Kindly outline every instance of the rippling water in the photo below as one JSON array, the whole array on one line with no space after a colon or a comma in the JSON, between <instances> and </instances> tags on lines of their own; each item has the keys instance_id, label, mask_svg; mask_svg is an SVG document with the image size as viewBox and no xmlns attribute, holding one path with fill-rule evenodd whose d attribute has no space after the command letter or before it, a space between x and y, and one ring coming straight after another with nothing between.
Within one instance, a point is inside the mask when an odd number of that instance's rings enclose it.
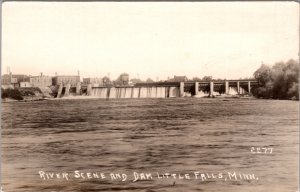
<instances>
[{"instance_id":1,"label":"rippling water","mask_svg":"<svg viewBox=\"0 0 300 192\"><path fill-rule=\"evenodd\" d=\"M132 99L110 100L99 99L81 100L55 100L32 102L2 103L2 185L4 192L33 191L64 191L143 191L147 192L218 191L230 192L235 191L280 191L295 192L298 187L299 112L298 108L299 102L292 101L239 99L168 98L170 99ZM155 178L147 180L132 182L133 172L162 173L192 173L196 171L203 173L224 173L231 172L255 174L258 180L210 180L204 181L197 179L159 179ZM60 173L67 172L71 175L76 170L85 173L92 172L105 173L107 179L52 179L44 180L40 178L39 171ZM273 149L272 153L253 154L250 147L268 147ZM109 173L124 173L129 176L126 181L117 180L111 181Z\"/></svg>"}]
</instances>

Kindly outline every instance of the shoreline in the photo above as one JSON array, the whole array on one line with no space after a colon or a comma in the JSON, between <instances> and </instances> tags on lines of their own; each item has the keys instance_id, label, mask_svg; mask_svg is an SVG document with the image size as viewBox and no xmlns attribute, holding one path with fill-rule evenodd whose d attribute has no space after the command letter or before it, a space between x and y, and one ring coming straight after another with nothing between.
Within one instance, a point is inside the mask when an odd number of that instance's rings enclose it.
<instances>
[{"instance_id":1,"label":"shoreline","mask_svg":"<svg viewBox=\"0 0 300 192\"><path fill-rule=\"evenodd\" d=\"M58 101L61 100L82 100L99 99L106 100L113 99L111 100L122 99L169 99L167 98L102 98L95 96L85 96L82 95L78 96L71 96L59 98L47 98L49 97L44 98L36 97L38 98L33 97L29 98L25 98L24 100L17 100L9 98L1 99L2 104L3 103L22 102L33 102L37 101L54 100ZM213 97L205 96L198 96L178 97L169 97L172 98L187 98L206 99L246 99L267 100L279 100L294 101L298 101L300 100L286 99L269 99L257 98L253 96L249 96L225 95L218 95Z\"/></svg>"}]
</instances>

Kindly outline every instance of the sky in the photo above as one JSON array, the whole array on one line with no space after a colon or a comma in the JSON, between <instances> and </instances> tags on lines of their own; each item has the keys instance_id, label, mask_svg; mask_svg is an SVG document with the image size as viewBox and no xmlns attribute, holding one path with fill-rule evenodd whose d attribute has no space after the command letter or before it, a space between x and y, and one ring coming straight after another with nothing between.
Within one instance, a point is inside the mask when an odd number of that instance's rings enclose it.
<instances>
[{"instance_id":1,"label":"sky","mask_svg":"<svg viewBox=\"0 0 300 192\"><path fill-rule=\"evenodd\" d=\"M175 75L185 75L189 78L211 76L215 78L238 79L252 76L255 70L259 68L262 63L270 64L291 59L299 60L299 5L295 2L4 2L2 6L2 55L1 60L2 74L7 72L8 66L14 74L23 74L38 75L42 72L46 75L53 76L56 72L60 75L75 75L79 70L81 77L101 77L109 75L113 79L117 78L121 73L126 72L133 78L139 78L144 80L149 77L155 80L162 80Z\"/></svg>"}]
</instances>

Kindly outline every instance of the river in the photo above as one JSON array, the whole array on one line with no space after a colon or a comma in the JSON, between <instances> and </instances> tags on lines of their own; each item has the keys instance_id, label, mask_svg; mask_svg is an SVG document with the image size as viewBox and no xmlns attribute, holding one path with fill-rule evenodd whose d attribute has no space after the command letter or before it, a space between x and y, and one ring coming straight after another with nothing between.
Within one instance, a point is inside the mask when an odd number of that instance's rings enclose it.
<instances>
[{"instance_id":1,"label":"river","mask_svg":"<svg viewBox=\"0 0 300 192\"><path fill-rule=\"evenodd\" d=\"M65 100L61 99L31 102L24 102L2 103L2 188L4 192L37 192L41 191L52 192L59 192L120 191L166 192L199 191L215 192L250 191L294 192L298 190L299 120L299 101L293 101L245 99L205 98L174 98L160 99L71 99ZM249 174L249 179L244 177Z\"/></svg>"}]
</instances>

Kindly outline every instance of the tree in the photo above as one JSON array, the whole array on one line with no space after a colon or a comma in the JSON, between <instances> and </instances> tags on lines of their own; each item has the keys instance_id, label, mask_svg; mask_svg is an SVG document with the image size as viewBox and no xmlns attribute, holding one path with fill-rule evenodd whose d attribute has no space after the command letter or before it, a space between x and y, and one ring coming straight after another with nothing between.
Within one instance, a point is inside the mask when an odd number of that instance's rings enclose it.
<instances>
[{"instance_id":1,"label":"tree","mask_svg":"<svg viewBox=\"0 0 300 192\"><path fill-rule=\"evenodd\" d=\"M254 72L254 78L258 81L259 85L254 91L254 95L258 97L268 98L281 99L299 99L299 63L294 60L290 60L286 63L282 62L275 63L273 66L269 66L262 64L260 68Z\"/></svg>"},{"instance_id":2,"label":"tree","mask_svg":"<svg viewBox=\"0 0 300 192\"><path fill-rule=\"evenodd\" d=\"M205 76L201 79L204 81L209 81L213 80L212 76Z\"/></svg>"},{"instance_id":3,"label":"tree","mask_svg":"<svg viewBox=\"0 0 300 192\"><path fill-rule=\"evenodd\" d=\"M109 77L106 76L102 78L103 84L106 85L110 85L111 83L111 81Z\"/></svg>"},{"instance_id":4,"label":"tree","mask_svg":"<svg viewBox=\"0 0 300 192\"><path fill-rule=\"evenodd\" d=\"M258 82L260 85L264 86L273 79L270 78L272 77L271 72L271 68L268 66L264 64L262 64L261 67L254 72L254 77Z\"/></svg>"},{"instance_id":5,"label":"tree","mask_svg":"<svg viewBox=\"0 0 300 192\"><path fill-rule=\"evenodd\" d=\"M196 81L201 81L202 79L198 77L193 77L193 79L191 80Z\"/></svg>"},{"instance_id":6,"label":"tree","mask_svg":"<svg viewBox=\"0 0 300 192\"><path fill-rule=\"evenodd\" d=\"M153 83L154 82L151 78L147 78L146 83Z\"/></svg>"},{"instance_id":7,"label":"tree","mask_svg":"<svg viewBox=\"0 0 300 192\"><path fill-rule=\"evenodd\" d=\"M20 91L16 89L1 89L1 97L2 99L9 98L17 100L23 100L23 99L22 95Z\"/></svg>"}]
</instances>

